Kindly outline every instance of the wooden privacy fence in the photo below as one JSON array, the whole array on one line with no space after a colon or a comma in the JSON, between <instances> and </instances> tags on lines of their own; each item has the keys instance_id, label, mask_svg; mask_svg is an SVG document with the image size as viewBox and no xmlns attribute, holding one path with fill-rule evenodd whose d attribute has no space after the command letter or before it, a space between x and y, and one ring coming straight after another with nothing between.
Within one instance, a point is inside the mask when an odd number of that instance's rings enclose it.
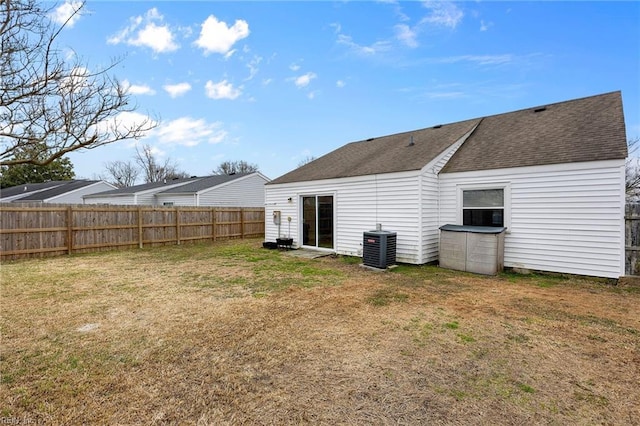
<instances>
[{"instance_id":1,"label":"wooden privacy fence","mask_svg":"<svg viewBox=\"0 0 640 426\"><path fill-rule=\"evenodd\" d=\"M114 249L173 244L180 244L184 242L253 237L264 236L264 208L174 207L92 205L54 205L44 204L32 205L0 204L0 255L3 260L39 256L49 256Z\"/></svg>"},{"instance_id":2,"label":"wooden privacy fence","mask_svg":"<svg viewBox=\"0 0 640 426\"><path fill-rule=\"evenodd\" d=\"M640 275L640 203L627 203L625 213L625 275Z\"/></svg>"}]
</instances>

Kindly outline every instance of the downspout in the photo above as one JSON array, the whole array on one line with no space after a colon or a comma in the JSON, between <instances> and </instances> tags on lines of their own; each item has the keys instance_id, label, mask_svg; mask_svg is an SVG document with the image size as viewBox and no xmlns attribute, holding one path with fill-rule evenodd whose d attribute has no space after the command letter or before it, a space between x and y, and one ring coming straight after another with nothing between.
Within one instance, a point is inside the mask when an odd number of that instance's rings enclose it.
<instances>
[{"instance_id":1,"label":"downspout","mask_svg":"<svg viewBox=\"0 0 640 426\"><path fill-rule=\"evenodd\" d=\"M418 181L419 201L418 208L419 228L418 233L419 237L418 264L423 264L424 258L424 247L423 249L424 236L423 199L423 177L422 173L418 173Z\"/></svg>"}]
</instances>

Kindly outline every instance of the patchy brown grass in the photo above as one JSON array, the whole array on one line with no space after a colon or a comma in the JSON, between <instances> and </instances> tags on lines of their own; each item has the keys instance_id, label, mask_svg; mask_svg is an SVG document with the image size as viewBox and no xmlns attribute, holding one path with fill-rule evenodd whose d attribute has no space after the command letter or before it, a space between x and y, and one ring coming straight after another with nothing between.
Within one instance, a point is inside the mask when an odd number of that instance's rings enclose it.
<instances>
[{"instance_id":1,"label":"patchy brown grass","mask_svg":"<svg viewBox=\"0 0 640 426\"><path fill-rule=\"evenodd\" d=\"M52 424L348 424L640 424L640 292L596 280L542 276L515 276L483 277L426 267L401 266L392 272L374 273L340 257L304 260L260 248L259 240L221 244L173 247L6 263L1 266L1 357L0 418Z\"/></svg>"}]
</instances>

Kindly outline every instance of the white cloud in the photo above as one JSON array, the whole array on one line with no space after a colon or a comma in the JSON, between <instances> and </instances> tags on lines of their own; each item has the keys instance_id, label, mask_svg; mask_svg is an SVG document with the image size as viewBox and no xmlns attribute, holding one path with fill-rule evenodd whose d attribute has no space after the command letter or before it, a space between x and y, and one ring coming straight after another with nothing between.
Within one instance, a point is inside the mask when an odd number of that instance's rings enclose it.
<instances>
[{"instance_id":1,"label":"white cloud","mask_svg":"<svg viewBox=\"0 0 640 426\"><path fill-rule=\"evenodd\" d=\"M396 38L404 44L409 47L414 48L418 46L417 37L417 32L409 27L408 25L404 24L399 24L395 26L396 34Z\"/></svg>"},{"instance_id":2,"label":"white cloud","mask_svg":"<svg viewBox=\"0 0 640 426\"><path fill-rule=\"evenodd\" d=\"M294 78L294 82L295 84L298 88L302 88L308 86L313 79L317 78L316 74L312 72L309 72L305 74Z\"/></svg>"},{"instance_id":3,"label":"white cloud","mask_svg":"<svg viewBox=\"0 0 640 426\"><path fill-rule=\"evenodd\" d=\"M168 25L163 24L164 18L156 8L152 8L143 16L139 16L130 18L130 24L118 33L108 38L107 43L114 44L124 43L129 45L146 47L150 48L156 53L162 53L174 51L178 49L179 45L174 42L174 36Z\"/></svg>"},{"instance_id":4,"label":"white cloud","mask_svg":"<svg viewBox=\"0 0 640 426\"><path fill-rule=\"evenodd\" d=\"M73 27L80 17L81 15L77 12L82 8L83 2L81 1L70 1L68 0L53 10L49 17L58 25L62 25L66 23L66 26L70 28Z\"/></svg>"},{"instance_id":5,"label":"white cloud","mask_svg":"<svg viewBox=\"0 0 640 426\"><path fill-rule=\"evenodd\" d=\"M423 2L424 7L430 10L430 14L423 18L421 22L441 26L443 26L455 29L462 20L464 14L461 9L456 6L453 2L445 1L437 1L427 0Z\"/></svg>"},{"instance_id":6,"label":"white cloud","mask_svg":"<svg viewBox=\"0 0 640 426\"><path fill-rule=\"evenodd\" d=\"M171 98L176 98L183 95L192 89L191 85L188 82L178 83L179 84L170 85L168 84L163 86L163 89L168 93Z\"/></svg>"},{"instance_id":7,"label":"white cloud","mask_svg":"<svg viewBox=\"0 0 640 426\"><path fill-rule=\"evenodd\" d=\"M74 67L69 73L69 75L63 78L58 82L60 90L66 93L77 93L89 86L88 78L91 74L90 70L84 67Z\"/></svg>"},{"instance_id":8,"label":"white cloud","mask_svg":"<svg viewBox=\"0 0 640 426\"><path fill-rule=\"evenodd\" d=\"M338 80L336 83L336 87L341 88L345 87L346 86L346 82L342 80Z\"/></svg>"},{"instance_id":9,"label":"white cloud","mask_svg":"<svg viewBox=\"0 0 640 426\"><path fill-rule=\"evenodd\" d=\"M486 31L494 24L491 22L486 22L483 20L481 20L480 32L481 31Z\"/></svg>"},{"instance_id":10,"label":"white cloud","mask_svg":"<svg viewBox=\"0 0 640 426\"><path fill-rule=\"evenodd\" d=\"M258 72L259 70L258 66L262 61L262 57L256 55L249 61L248 61L247 65L246 65L249 70L249 76L245 79L248 80L252 80Z\"/></svg>"},{"instance_id":11,"label":"white cloud","mask_svg":"<svg viewBox=\"0 0 640 426\"><path fill-rule=\"evenodd\" d=\"M146 85L138 85L130 84L129 80L125 80L121 83L126 89L129 94L136 95L155 95L156 92L150 87Z\"/></svg>"},{"instance_id":12,"label":"white cloud","mask_svg":"<svg viewBox=\"0 0 640 426\"><path fill-rule=\"evenodd\" d=\"M139 31L137 38L131 40L129 43L136 46L144 46L149 47L158 53L173 51L177 49L178 45L173 42L173 35L167 26L158 26L154 23L149 23L146 27Z\"/></svg>"},{"instance_id":13,"label":"white cloud","mask_svg":"<svg viewBox=\"0 0 640 426\"><path fill-rule=\"evenodd\" d=\"M222 142L226 137L228 133L222 128L222 122L209 123L203 119L194 119L190 117L183 117L161 124L154 132L154 137L155 135L160 143L174 145L180 145L189 147L198 145L203 142L213 144Z\"/></svg>"},{"instance_id":14,"label":"white cloud","mask_svg":"<svg viewBox=\"0 0 640 426\"><path fill-rule=\"evenodd\" d=\"M100 122L95 127L96 131L103 134L110 134L126 132L126 129L132 129L146 122L151 128L158 123L150 117L148 115L133 111L126 111L120 113L116 116ZM146 138L154 131L151 131L145 135L142 139Z\"/></svg>"},{"instance_id":15,"label":"white cloud","mask_svg":"<svg viewBox=\"0 0 640 426\"><path fill-rule=\"evenodd\" d=\"M205 85L205 88L207 97L214 99L229 99L233 100L239 97L241 93L241 89L237 88L234 88L232 83L230 83L226 80L217 83L213 83L210 79Z\"/></svg>"},{"instance_id":16,"label":"white cloud","mask_svg":"<svg viewBox=\"0 0 640 426\"><path fill-rule=\"evenodd\" d=\"M354 52L360 55L366 56L370 56L384 52L391 50L391 44L387 41L380 41L376 42L369 46L360 45L354 42L351 37L343 34L339 34L338 37L337 42L346 46L350 48Z\"/></svg>"},{"instance_id":17,"label":"white cloud","mask_svg":"<svg viewBox=\"0 0 640 426\"><path fill-rule=\"evenodd\" d=\"M301 68L300 65L294 63L289 66L289 69L295 72L296 72Z\"/></svg>"},{"instance_id":18,"label":"white cloud","mask_svg":"<svg viewBox=\"0 0 640 426\"><path fill-rule=\"evenodd\" d=\"M462 62L470 62L479 65L502 65L510 63L514 61L514 56L510 54L502 54L500 55L463 55L430 59L429 62L434 63L446 63L446 64Z\"/></svg>"},{"instance_id":19,"label":"white cloud","mask_svg":"<svg viewBox=\"0 0 640 426\"><path fill-rule=\"evenodd\" d=\"M431 99L458 99L462 98L466 96L464 92L460 91L452 91L448 92L430 92L426 93L426 96Z\"/></svg>"},{"instance_id":20,"label":"white cloud","mask_svg":"<svg viewBox=\"0 0 640 426\"><path fill-rule=\"evenodd\" d=\"M218 53L228 56L234 52L231 49L236 42L247 37L250 33L248 23L243 20L236 20L234 24L230 28L224 21L218 21L214 15L211 15L202 23L200 35L194 44L203 49L205 54Z\"/></svg>"}]
</instances>

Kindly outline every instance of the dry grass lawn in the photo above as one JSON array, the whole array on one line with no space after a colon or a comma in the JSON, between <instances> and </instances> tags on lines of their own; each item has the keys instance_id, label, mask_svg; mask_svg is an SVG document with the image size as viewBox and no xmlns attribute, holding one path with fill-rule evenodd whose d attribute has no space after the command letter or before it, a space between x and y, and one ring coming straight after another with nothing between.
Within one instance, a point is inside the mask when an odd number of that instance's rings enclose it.
<instances>
[{"instance_id":1,"label":"dry grass lawn","mask_svg":"<svg viewBox=\"0 0 640 426\"><path fill-rule=\"evenodd\" d=\"M3 263L1 270L1 359L0 417L3 424L13 421L49 424L184 424L247 425L318 424L334 425L495 424L640 424L640 290L617 287L608 282L570 277L500 275L487 278L429 267L401 266L392 272L378 273L361 268L353 259L337 257L305 260L261 248L258 240L216 244L172 247Z\"/></svg>"}]
</instances>

